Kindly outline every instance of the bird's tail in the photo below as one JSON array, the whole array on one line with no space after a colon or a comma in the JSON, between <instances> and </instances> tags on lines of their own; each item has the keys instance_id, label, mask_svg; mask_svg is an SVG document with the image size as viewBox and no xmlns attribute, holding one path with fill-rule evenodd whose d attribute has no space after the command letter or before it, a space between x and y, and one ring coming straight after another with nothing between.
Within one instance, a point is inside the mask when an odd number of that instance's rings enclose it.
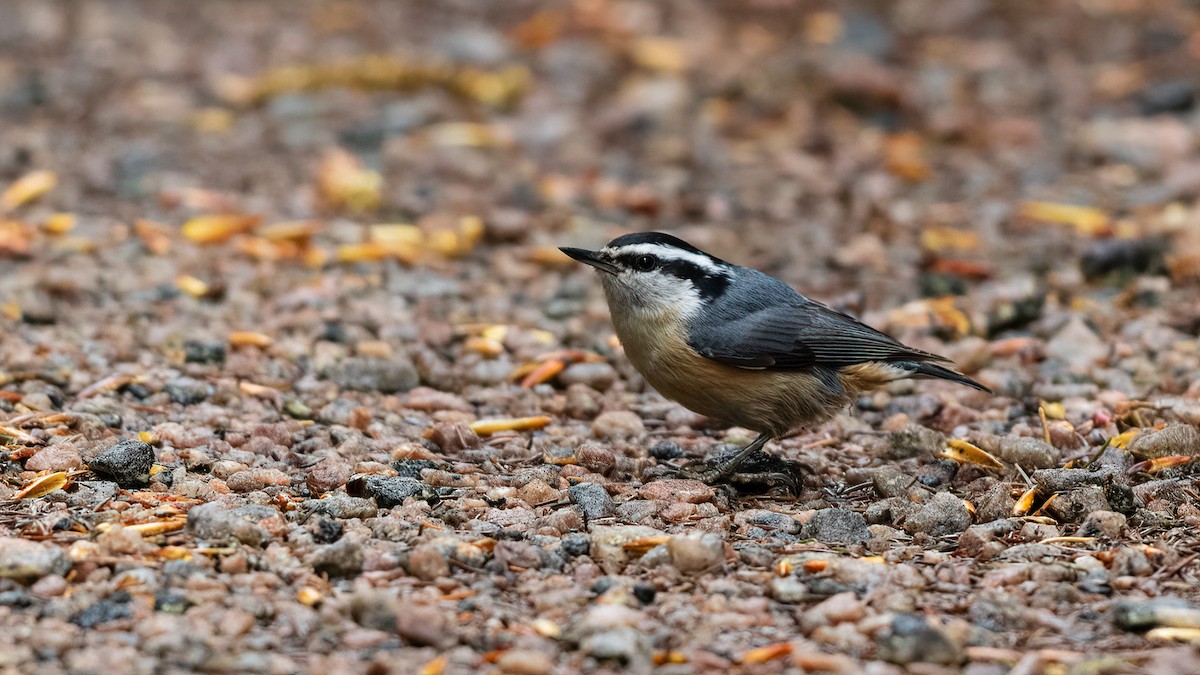
<instances>
[{"instance_id":1,"label":"bird's tail","mask_svg":"<svg viewBox=\"0 0 1200 675\"><path fill-rule=\"evenodd\" d=\"M984 385L958 372L934 363L926 362L900 362L891 364L900 367L912 373L909 377L918 378L931 378L948 380L971 387L975 389L989 393L993 393L991 389Z\"/></svg>"}]
</instances>

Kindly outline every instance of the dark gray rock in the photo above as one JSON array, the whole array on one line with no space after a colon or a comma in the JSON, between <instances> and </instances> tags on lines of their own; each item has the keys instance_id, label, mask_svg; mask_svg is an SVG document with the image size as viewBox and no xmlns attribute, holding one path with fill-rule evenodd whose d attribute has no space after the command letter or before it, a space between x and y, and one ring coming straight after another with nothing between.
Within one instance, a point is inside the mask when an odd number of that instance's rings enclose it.
<instances>
[{"instance_id":1,"label":"dark gray rock","mask_svg":"<svg viewBox=\"0 0 1200 675\"><path fill-rule=\"evenodd\" d=\"M889 629L881 632L877 638L878 655L881 660L903 665L918 662L950 665L960 663L963 658L963 650L961 645L941 628L930 625L923 615L903 613L895 616Z\"/></svg>"},{"instance_id":2,"label":"dark gray rock","mask_svg":"<svg viewBox=\"0 0 1200 675\"><path fill-rule=\"evenodd\" d=\"M586 520L590 520L612 516L616 510L615 504L603 486L597 483L580 483L568 488L567 492L571 501L580 511Z\"/></svg>"},{"instance_id":3,"label":"dark gray rock","mask_svg":"<svg viewBox=\"0 0 1200 675\"><path fill-rule=\"evenodd\" d=\"M436 491L431 487L415 479L397 476L393 477L374 475L353 477L347 484L347 492L353 496L373 498L379 508L388 508L401 505L409 498L423 499L436 499Z\"/></svg>"},{"instance_id":4,"label":"dark gray rock","mask_svg":"<svg viewBox=\"0 0 1200 675\"><path fill-rule=\"evenodd\" d=\"M167 382L164 386L164 390L171 402L183 405L191 405L203 402L211 395L211 387L205 382L189 377L180 377Z\"/></svg>"},{"instance_id":5,"label":"dark gray rock","mask_svg":"<svg viewBox=\"0 0 1200 675\"><path fill-rule=\"evenodd\" d=\"M136 440L128 439L120 442L92 459L88 464L89 469L100 477L114 481L123 488L130 488L143 486L149 483L150 471L155 460L154 448L149 444Z\"/></svg>"}]
</instances>

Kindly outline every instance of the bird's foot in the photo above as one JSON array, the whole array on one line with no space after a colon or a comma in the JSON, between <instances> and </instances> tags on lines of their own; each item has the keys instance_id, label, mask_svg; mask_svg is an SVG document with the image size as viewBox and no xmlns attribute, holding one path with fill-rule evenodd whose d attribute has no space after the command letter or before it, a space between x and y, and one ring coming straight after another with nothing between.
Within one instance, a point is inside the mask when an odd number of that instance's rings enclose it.
<instances>
[{"instance_id":1,"label":"bird's foot","mask_svg":"<svg viewBox=\"0 0 1200 675\"><path fill-rule=\"evenodd\" d=\"M754 452L736 464L730 461L741 451L736 446L729 446L706 461L706 469L700 471L685 467L661 464L657 467L661 475L674 478L696 480L711 485L726 485L738 494L763 494L781 489L790 495L798 496L803 486L802 471L804 467L796 462L781 459L769 453L759 450Z\"/></svg>"}]
</instances>

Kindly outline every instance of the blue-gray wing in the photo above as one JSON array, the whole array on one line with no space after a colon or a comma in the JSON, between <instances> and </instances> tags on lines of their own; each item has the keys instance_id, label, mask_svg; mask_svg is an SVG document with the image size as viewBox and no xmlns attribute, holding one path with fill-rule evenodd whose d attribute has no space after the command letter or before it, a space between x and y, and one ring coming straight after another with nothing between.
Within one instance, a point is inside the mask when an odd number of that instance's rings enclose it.
<instances>
[{"instance_id":1,"label":"blue-gray wing","mask_svg":"<svg viewBox=\"0 0 1200 675\"><path fill-rule=\"evenodd\" d=\"M692 325L689 334L689 343L700 355L727 365L755 369L789 370L810 369L816 367L837 368L865 362L904 362L949 361L943 357L909 347L853 318L819 303L804 300L766 307L737 318Z\"/></svg>"}]
</instances>

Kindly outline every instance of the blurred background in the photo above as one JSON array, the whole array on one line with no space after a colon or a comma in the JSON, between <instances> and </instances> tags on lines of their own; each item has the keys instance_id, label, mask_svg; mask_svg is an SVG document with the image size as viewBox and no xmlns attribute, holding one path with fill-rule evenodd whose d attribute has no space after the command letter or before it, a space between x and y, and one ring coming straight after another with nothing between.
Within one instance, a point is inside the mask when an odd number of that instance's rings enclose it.
<instances>
[{"instance_id":1,"label":"blurred background","mask_svg":"<svg viewBox=\"0 0 1200 675\"><path fill-rule=\"evenodd\" d=\"M1051 337L1081 311L1092 335L1067 334L1064 354L1123 324L1123 309L1174 307L1154 322L1185 338L1200 330L1200 305L1169 300L1194 293L1200 270L1200 158L1197 154L1200 7L1173 0L805 2L782 0L727 2L577 0L570 2L106 2L5 0L0 30L0 267L4 315L36 325L113 302L126 306L180 295L227 301L188 309L192 318L163 331L214 331L264 320L264 302L300 287L313 294L319 279L367 279L340 286L324 315L378 316L397 296L442 318L549 326L588 307L594 320L603 313L591 280L555 251L557 244L597 245L627 230L669 229L722 257L773 272L813 296L866 316L892 332L996 339L1034 326ZM586 322L565 323L568 341L589 341ZM969 360L978 343L969 342L955 357Z\"/></svg>"}]
</instances>

